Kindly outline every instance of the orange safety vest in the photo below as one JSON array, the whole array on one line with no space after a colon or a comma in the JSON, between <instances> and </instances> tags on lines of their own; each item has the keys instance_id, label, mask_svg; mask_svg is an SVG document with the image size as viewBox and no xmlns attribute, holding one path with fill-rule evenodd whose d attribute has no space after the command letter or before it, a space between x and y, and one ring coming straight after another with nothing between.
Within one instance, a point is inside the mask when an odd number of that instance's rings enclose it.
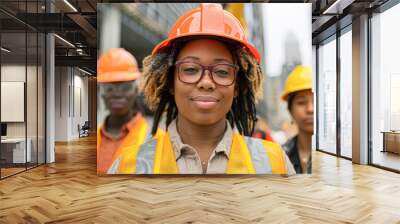
<instances>
[{"instance_id":1,"label":"orange safety vest","mask_svg":"<svg viewBox=\"0 0 400 224\"><path fill-rule=\"evenodd\" d=\"M139 115L139 116L133 127L125 137L124 139L118 148L115 152L112 157L111 164L119 157L125 148L129 148L132 150L138 150L140 145L143 144L148 136L148 133L150 129L148 123L144 117ZM99 163L99 159L101 155L98 153L100 152L101 140L100 127L97 131L97 163Z\"/></svg>"},{"instance_id":2,"label":"orange safety vest","mask_svg":"<svg viewBox=\"0 0 400 224\"><path fill-rule=\"evenodd\" d=\"M234 133L227 167L226 174L287 174L285 159L285 154L279 144L254 138L242 136L238 133ZM173 148L170 140L169 133L159 130L154 138L147 142L141 145L139 150L130 150L129 147L124 150L108 171L109 174L178 174L179 170L176 161Z\"/></svg>"}]
</instances>

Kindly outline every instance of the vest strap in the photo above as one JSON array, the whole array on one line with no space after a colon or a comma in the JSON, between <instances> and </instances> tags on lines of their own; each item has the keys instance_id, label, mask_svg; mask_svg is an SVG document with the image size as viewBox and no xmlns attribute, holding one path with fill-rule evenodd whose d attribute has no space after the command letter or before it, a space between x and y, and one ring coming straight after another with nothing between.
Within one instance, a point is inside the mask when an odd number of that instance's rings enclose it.
<instances>
[{"instance_id":1,"label":"vest strap","mask_svg":"<svg viewBox=\"0 0 400 224\"><path fill-rule=\"evenodd\" d=\"M254 167L252 163L252 159L247 146L242 136L236 133L234 133L230 151L229 160L227 166L226 173L229 174L254 174L256 173Z\"/></svg>"},{"instance_id":2,"label":"vest strap","mask_svg":"<svg viewBox=\"0 0 400 224\"><path fill-rule=\"evenodd\" d=\"M130 131L114 154L112 158L112 163L109 168L107 172L109 174L116 174L114 173L125 174L134 173L135 169L136 161L136 155L139 149L139 146L145 141L149 127L145 119L140 115L140 116L134 126ZM101 141L101 135L98 141L98 148ZM116 167L120 167L117 169L116 171Z\"/></svg>"},{"instance_id":3,"label":"vest strap","mask_svg":"<svg viewBox=\"0 0 400 224\"><path fill-rule=\"evenodd\" d=\"M229 159L226 171L227 174L287 174L284 158L283 150L275 143L249 137L245 137L238 134L234 134L231 147ZM160 130L153 139L140 146L135 156L133 150L128 153L124 153L119 170L123 173L150 174L178 174L179 172L175 158L174 151L168 133ZM123 164L129 165L124 167Z\"/></svg>"},{"instance_id":4,"label":"vest strap","mask_svg":"<svg viewBox=\"0 0 400 224\"><path fill-rule=\"evenodd\" d=\"M270 161L266 152L267 150L265 149L261 139L254 138L248 137L244 137L245 140L250 153L252 162L254 167L257 174L270 174L272 173L272 169Z\"/></svg>"},{"instance_id":5,"label":"vest strap","mask_svg":"<svg viewBox=\"0 0 400 224\"><path fill-rule=\"evenodd\" d=\"M265 149L269 149L266 151L272 168L272 174L287 174L287 170L285 161L284 156L285 154L282 148L277 144L272 142L266 141L262 141L263 145L264 145Z\"/></svg>"}]
</instances>

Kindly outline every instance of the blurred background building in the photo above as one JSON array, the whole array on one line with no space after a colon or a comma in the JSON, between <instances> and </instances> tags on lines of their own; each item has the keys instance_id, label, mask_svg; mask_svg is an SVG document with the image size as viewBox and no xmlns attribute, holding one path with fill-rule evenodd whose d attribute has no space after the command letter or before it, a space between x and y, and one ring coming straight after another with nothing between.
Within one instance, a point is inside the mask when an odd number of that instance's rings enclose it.
<instances>
[{"instance_id":1,"label":"blurred background building","mask_svg":"<svg viewBox=\"0 0 400 224\"><path fill-rule=\"evenodd\" d=\"M167 38L170 29L178 17L182 15L186 11L197 6L198 3L138 3L134 4L130 3L113 4L105 3L98 6L99 40L99 53L106 51L110 48L122 47L131 52L137 59L141 68L141 63L145 56L149 55L153 47L160 42Z\"/></svg>"}]
</instances>

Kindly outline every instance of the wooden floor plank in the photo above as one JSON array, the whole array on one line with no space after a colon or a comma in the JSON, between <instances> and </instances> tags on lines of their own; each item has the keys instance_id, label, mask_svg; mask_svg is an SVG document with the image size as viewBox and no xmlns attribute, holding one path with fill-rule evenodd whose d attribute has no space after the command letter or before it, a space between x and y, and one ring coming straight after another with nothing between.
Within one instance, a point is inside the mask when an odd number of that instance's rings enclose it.
<instances>
[{"instance_id":1,"label":"wooden floor plank","mask_svg":"<svg viewBox=\"0 0 400 224\"><path fill-rule=\"evenodd\" d=\"M285 178L278 176L243 176L237 177L217 176L209 177L199 176L177 177L140 177L128 176L96 177L96 140L94 136L73 142L56 144L56 163L42 166L0 181L0 223L400 223L400 175L369 166L356 165L347 160L341 159L319 152L313 152L313 176L301 175Z\"/></svg>"}]
</instances>

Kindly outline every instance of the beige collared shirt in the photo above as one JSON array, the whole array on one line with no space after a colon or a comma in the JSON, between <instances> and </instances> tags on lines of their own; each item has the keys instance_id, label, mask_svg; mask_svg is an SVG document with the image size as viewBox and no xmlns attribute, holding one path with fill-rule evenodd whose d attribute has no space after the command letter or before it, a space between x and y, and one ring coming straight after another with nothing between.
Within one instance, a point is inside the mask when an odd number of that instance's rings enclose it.
<instances>
[{"instance_id":1,"label":"beige collared shirt","mask_svg":"<svg viewBox=\"0 0 400 224\"><path fill-rule=\"evenodd\" d=\"M199 156L195 148L187 144L184 144L181 139L177 130L176 123L176 119L168 126L168 130L173 147L180 175L181 174L203 174L202 164ZM207 167L206 174L224 174L226 170L227 164L229 159L230 149L233 134L232 128L227 121L227 127L223 137L216 147L213 151L209 159Z\"/></svg>"},{"instance_id":2,"label":"beige collared shirt","mask_svg":"<svg viewBox=\"0 0 400 224\"><path fill-rule=\"evenodd\" d=\"M180 174L203 174L203 171L201 161L196 149L189 145L183 143L179 134L177 130L176 123L176 119L168 126L168 130L170 137L179 171ZM227 120L227 127L223 137L216 147L213 151L211 156L209 159L207 166L206 174L225 174L229 158L230 151L233 135L234 130L231 126ZM288 175L292 175L296 173L289 159L285 153L285 163L288 171Z\"/></svg>"}]
</instances>

